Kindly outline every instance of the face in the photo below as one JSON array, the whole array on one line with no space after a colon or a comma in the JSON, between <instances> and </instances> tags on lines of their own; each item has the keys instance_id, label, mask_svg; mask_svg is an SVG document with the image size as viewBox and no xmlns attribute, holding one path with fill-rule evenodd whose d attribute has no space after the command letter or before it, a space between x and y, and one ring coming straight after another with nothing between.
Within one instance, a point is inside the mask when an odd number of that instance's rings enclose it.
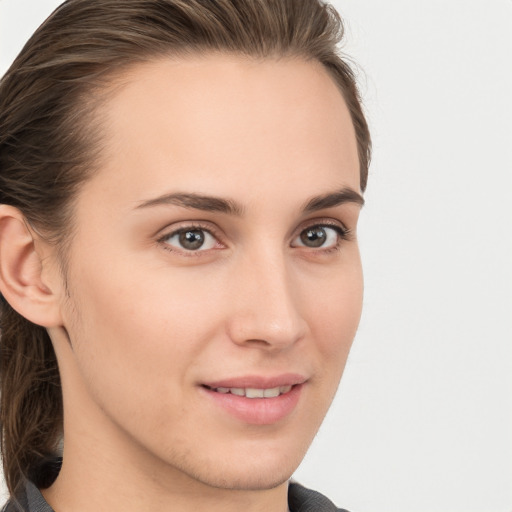
<instances>
[{"instance_id":1,"label":"face","mask_svg":"<svg viewBox=\"0 0 512 512\"><path fill-rule=\"evenodd\" d=\"M338 88L319 64L297 60L261 61L219 55L183 60L165 60L137 66L123 77L123 84L104 108L105 147L102 168L82 189L75 204L76 233L70 246L67 282L69 295L62 303L62 317L72 350L58 348L65 400L65 454L80 429L81 444L158 474L215 487L238 489L270 488L286 480L300 463L334 396L359 321L362 298L362 278L356 233L360 204L358 151L351 119Z\"/></svg>"}]
</instances>

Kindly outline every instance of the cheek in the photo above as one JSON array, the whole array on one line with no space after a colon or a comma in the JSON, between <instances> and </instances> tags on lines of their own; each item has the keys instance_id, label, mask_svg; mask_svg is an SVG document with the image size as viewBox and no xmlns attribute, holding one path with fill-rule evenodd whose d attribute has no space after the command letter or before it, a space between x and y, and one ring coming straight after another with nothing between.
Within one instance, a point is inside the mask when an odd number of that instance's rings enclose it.
<instances>
[{"instance_id":1,"label":"cheek","mask_svg":"<svg viewBox=\"0 0 512 512\"><path fill-rule=\"evenodd\" d=\"M315 342L322 366L325 370L322 374L326 386L330 387L334 391L337 387L345 366L347 358L359 324L362 309L363 287L362 271L360 265L353 265L351 272L343 272L340 276L332 275L330 279L324 279L322 288L316 288L314 293L309 293L307 306L312 338Z\"/></svg>"},{"instance_id":2,"label":"cheek","mask_svg":"<svg viewBox=\"0 0 512 512\"><path fill-rule=\"evenodd\" d=\"M159 342L164 346L168 346L170 339L182 337L186 332L190 336L199 326L196 318L201 314L203 321L212 310L211 295L208 289L208 283L193 276L163 268L148 268L138 267L136 260L130 265L116 265L115 268L98 270L98 266L92 265L83 266L73 277L72 284L73 298L78 305L76 309L83 311L82 320L90 330L103 330L109 332L109 338L113 343L118 338L124 338L123 346L131 341L142 346Z\"/></svg>"},{"instance_id":3,"label":"cheek","mask_svg":"<svg viewBox=\"0 0 512 512\"><path fill-rule=\"evenodd\" d=\"M310 324L315 329L324 333L325 338L321 337L319 341L330 340L327 346L337 346L346 344L338 341L351 341L356 333L362 310L363 282L361 266L355 266L348 272L344 272L340 275L334 274L323 280L323 286L311 287L314 291L310 293L308 298L310 314Z\"/></svg>"},{"instance_id":4,"label":"cheek","mask_svg":"<svg viewBox=\"0 0 512 512\"><path fill-rule=\"evenodd\" d=\"M185 380L189 369L196 361L204 346L216 330L219 315L206 289L198 290L193 286L194 280L180 278L175 276L171 279L165 272L143 273L119 265L107 272L98 272L97 267L84 267L74 276L70 285L75 305L73 309L80 311L71 324L70 336L75 347L75 354L85 380L93 393L100 399L99 394L117 396L120 402L128 401L139 402L136 397L155 393L164 396L171 394L172 386Z\"/></svg>"}]
</instances>

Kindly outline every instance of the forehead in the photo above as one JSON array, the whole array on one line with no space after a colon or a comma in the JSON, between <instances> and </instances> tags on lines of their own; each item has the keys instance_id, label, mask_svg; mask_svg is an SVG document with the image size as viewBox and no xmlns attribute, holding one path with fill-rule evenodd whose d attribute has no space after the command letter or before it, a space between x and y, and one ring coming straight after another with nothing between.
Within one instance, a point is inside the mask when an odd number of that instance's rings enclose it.
<instances>
[{"instance_id":1,"label":"forehead","mask_svg":"<svg viewBox=\"0 0 512 512\"><path fill-rule=\"evenodd\" d=\"M348 185L359 190L359 166L356 141L351 119L340 90L320 63L295 59L257 59L221 54L180 58L161 59L135 66L123 75L115 92L103 107L106 139L104 160L106 164L101 179L116 180L118 187L133 185L133 191L145 191L149 196L170 184L175 189L189 189L191 178L197 191L225 195L226 181L233 190L239 191L252 180L271 178L274 182L305 179L315 175L320 188L322 179L326 180L325 187L332 187L335 178L340 186Z\"/></svg>"}]
</instances>

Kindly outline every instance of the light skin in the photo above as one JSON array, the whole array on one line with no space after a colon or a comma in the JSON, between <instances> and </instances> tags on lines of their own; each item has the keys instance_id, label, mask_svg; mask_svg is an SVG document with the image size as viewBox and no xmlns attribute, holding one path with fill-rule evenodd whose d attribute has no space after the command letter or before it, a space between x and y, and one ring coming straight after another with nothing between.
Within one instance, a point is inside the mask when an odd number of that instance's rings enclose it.
<instances>
[{"instance_id":1,"label":"light skin","mask_svg":"<svg viewBox=\"0 0 512 512\"><path fill-rule=\"evenodd\" d=\"M60 271L55 249L43 243L14 208L0 206L0 248L14 241L19 250L0 251L0 283L4 294L18 311L48 329L58 357L64 396L64 459L61 474L44 495L57 512L105 510L244 511L287 511L287 481L302 459L335 394L360 317L362 297L362 277L356 230L361 203L356 139L348 110L338 89L321 64L294 59L258 60L226 55L209 55L184 60L162 59L134 67L122 77L122 85L102 108L105 138L101 169L81 189L74 207L75 234L69 249L66 284ZM249 402L241 416L223 407L219 392L205 387L213 383L247 380L247 387L271 388L274 379L293 380L296 398L292 409L268 413Z\"/></svg>"}]
</instances>

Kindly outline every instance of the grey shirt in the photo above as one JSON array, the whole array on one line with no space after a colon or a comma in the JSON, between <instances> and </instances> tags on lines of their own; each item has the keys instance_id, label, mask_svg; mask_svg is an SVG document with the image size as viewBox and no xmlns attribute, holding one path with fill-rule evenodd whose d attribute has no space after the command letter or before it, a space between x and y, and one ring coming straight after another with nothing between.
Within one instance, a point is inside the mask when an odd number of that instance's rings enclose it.
<instances>
[{"instance_id":1,"label":"grey shirt","mask_svg":"<svg viewBox=\"0 0 512 512\"><path fill-rule=\"evenodd\" d=\"M330 500L318 492L307 489L296 482L291 482L289 485L288 499L290 512L347 512L346 510L337 508ZM55 512L45 500L38 488L32 482L27 482L23 492L18 496L17 503L12 499L3 507L1 512Z\"/></svg>"}]
</instances>

